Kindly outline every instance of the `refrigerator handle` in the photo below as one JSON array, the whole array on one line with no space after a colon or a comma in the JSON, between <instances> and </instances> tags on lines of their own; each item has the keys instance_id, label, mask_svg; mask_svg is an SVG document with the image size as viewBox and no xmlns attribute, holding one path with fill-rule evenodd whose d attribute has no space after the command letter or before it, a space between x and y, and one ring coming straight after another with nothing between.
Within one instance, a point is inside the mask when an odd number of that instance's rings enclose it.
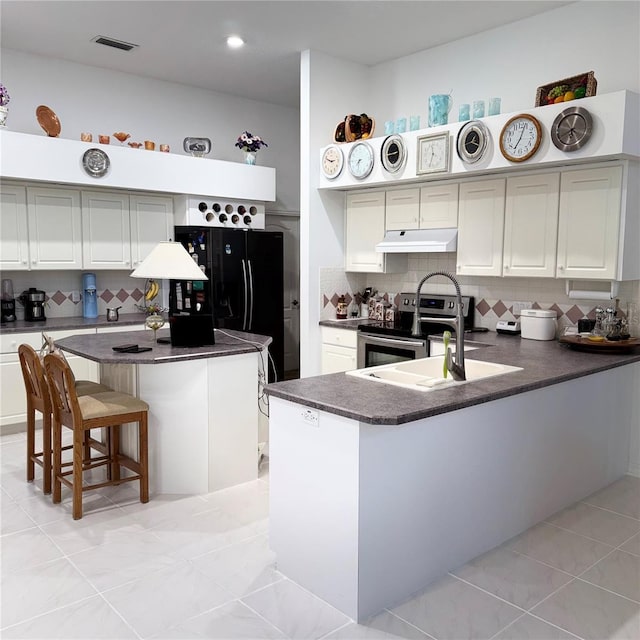
<instances>
[{"instance_id":1,"label":"refrigerator handle","mask_svg":"<svg viewBox=\"0 0 640 640\"><path fill-rule=\"evenodd\" d=\"M246 264L244 259L242 260L243 282L244 285L243 290L244 300L244 304L243 315L244 313L242 330L244 331L247 330L248 300L248 294L247 273Z\"/></svg>"},{"instance_id":2,"label":"refrigerator handle","mask_svg":"<svg viewBox=\"0 0 640 640\"><path fill-rule=\"evenodd\" d=\"M249 287L249 320L247 328L249 330L253 330L253 312L254 300L253 277L251 261L247 260L248 267Z\"/></svg>"}]
</instances>

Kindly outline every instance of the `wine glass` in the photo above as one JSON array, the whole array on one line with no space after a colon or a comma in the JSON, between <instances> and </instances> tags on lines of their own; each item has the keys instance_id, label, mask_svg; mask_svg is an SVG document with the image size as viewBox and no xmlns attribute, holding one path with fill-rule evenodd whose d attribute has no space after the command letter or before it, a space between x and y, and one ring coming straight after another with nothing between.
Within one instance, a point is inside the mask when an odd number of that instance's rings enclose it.
<instances>
[{"instance_id":1,"label":"wine glass","mask_svg":"<svg viewBox=\"0 0 640 640\"><path fill-rule=\"evenodd\" d=\"M154 333L154 342L157 342L157 330L164 326L165 320L162 315L158 314L152 314L147 317L145 323L146 327L152 329Z\"/></svg>"}]
</instances>

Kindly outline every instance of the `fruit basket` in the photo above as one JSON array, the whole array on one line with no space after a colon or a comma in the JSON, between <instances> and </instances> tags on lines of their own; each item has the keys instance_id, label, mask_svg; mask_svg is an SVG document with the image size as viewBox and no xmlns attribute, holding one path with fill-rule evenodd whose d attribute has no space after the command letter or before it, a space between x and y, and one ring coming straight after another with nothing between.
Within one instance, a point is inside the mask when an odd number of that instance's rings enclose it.
<instances>
[{"instance_id":1,"label":"fruit basket","mask_svg":"<svg viewBox=\"0 0 640 640\"><path fill-rule=\"evenodd\" d=\"M339 123L336 128L334 134L334 141L339 143L346 142L351 142L362 139L363 140L372 137L375 127L375 120L364 113L359 115L354 114L350 114L345 117L344 121Z\"/></svg>"},{"instance_id":2,"label":"fruit basket","mask_svg":"<svg viewBox=\"0 0 640 640\"><path fill-rule=\"evenodd\" d=\"M537 88L535 103L535 107L556 103L569 101L586 97L590 97L596 95L597 83L593 70L575 76L552 82Z\"/></svg>"}]
</instances>

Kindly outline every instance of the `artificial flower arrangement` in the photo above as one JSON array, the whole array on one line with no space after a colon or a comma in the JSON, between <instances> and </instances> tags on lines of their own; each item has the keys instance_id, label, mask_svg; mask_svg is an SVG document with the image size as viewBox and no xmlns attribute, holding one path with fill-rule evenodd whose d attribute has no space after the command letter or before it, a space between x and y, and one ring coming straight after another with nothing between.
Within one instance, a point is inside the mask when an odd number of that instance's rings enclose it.
<instances>
[{"instance_id":1,"label":"artificial flower arrangement","mask_svg":"<svg viewBox=\"0 0 640 640\"><path fill-rule=\"evenodd\" d=\"M268 147L267 143L262 140L259 136L255 136L245 130L238 138L235 144L235 146L240 148L241 150L251 152L257 152L262 147Z\"/></svg>"},{"instance_id":2,"label":"artificial flower arrangement","mask_svg":"<svg viewBox=\"0 0 640 640\"><path fill-rule=\"evenodd\" d=\"M0 83L0 106L6 106L10 101L10 96L8 92L8 91L4 85Z\"/></svg>"}]
</instances>

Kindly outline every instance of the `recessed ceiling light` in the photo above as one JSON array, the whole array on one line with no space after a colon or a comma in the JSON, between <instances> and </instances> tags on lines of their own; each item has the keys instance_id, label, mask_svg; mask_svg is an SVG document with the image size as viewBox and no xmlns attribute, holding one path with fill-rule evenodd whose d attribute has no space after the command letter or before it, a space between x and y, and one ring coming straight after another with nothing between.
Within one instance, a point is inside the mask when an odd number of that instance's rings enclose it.
<instances>
[{"instance_id":1,"label":"recessed ceiling light","mask_svg":"<svg viewBox=\"0 0 640 640\"><path fill-rule=\"evenodd\" d=\"M102 36L97 36L92 39L93 42L125 51L130 51L140 45L117 40L113 38Z\"/></svg>"},{"instance_id":2,"label":"recessed ceiling light","mask_svg":"<svg viewBox=\"0 0 640 640\"><path fill-rule=\"evenodd\" d=\"M243 39L238 36L232 35L227 37L227 45L231 48L238 48L242 47L245 43Z\"/></svg>"}]
</instances>

